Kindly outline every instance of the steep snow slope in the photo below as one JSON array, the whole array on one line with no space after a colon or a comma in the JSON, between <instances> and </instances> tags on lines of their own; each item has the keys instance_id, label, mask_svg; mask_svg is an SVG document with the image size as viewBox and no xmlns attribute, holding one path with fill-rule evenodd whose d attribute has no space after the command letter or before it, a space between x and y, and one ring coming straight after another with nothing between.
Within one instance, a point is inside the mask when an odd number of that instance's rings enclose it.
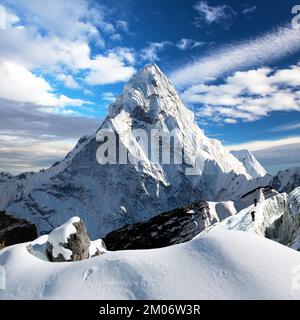
<instances>
[{"instance_id":1,"label":"steep snow slope","mask_svg":"<svg viewBox=\"0 0 300 320\"><path fill-rule=\"evenodd\" d=\"M262 166L256 159L252 153L247 150L243 149L245 150L234 150L230 151L232 155L236 157L243 164L246 169L247 173L253 178L256 179L256 178L265 176L267 173L265 169Z\"/></svg>"},{"instance_id":2,"label":"steep snow slope","mask_svg":"<svg viewBox=\"0 0 300 320\"><path fill-rule=\"evenodd\" d=\"M41 232L47 232L75 215L81 217L87 225L89 232L93 238L102 237L109 232L125 225L146 220L160 213L202 200L222 201L233 200L248 191L260 185L266 185L268 178L251 179L242 163L224 149L220 142L207 138L194 121L193 113L183 105L174 87L156 65L150 65L145 67L125 85L123 94L110 106L109 114L99 129L117 133L119 140L119 145L127 149L132 162L128 164L100 165L96 160L97 149L101 144L94 135L82 138L74 149L65 159L48 170L34 175L27 175L19 187L17 202L11 191L5 198L5 209L37 224ZM139 143L132 132L136 129L144 129L150 137L154 129L159 129L167 148L174 150L175 154L184 149L184 160L183 164L160 164L155 148L150 155L146 144ZM167 139L171 130L175 130L174 137L178 143L174 145ZM8 181L1 189L8 189Z\"/></svg>"},{"instance_id":3,"label":"steep snow slope","mask_svg":"<svg viewBox=\"0 0 300 320\"><path fill-rule=\"evenodd\" d=\"M32 255L26 250L26 244L17 245L0 251L0 263L7 271L6 290L0 290L0 299L300 299L300 291L295 285L295 266L300 265L300 257L299 253L270 240L245 232L227 232L212 233L205 238L198 237L187 243L161 249L114 252L108 252L98 257L79 262L54 263L43 261L43 255L39 258ZM37 241L41 244L46 241L47 235Z\"/></svg>"}]
</instances>

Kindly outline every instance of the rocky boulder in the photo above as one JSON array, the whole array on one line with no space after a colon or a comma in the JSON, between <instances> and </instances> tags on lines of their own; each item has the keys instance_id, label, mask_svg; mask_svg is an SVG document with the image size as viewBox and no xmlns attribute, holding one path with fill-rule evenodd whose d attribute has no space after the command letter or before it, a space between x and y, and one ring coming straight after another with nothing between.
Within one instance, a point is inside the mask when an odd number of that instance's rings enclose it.
<instances>
[{"instance_id":1,"label":"rocky boulder","mask_svg":"<svg viewBox=\"0 0 300 320\"><path fill-rule=\"evenodd\" d=\"M78 261L90 258L90 248L91 242L89 237L87 231L86 227L82 220L78 217L73 217L61 226L53 230L49 235L48 241L46 247L46 252L49 260L53 262Z\"/></svg>"},{"instance_id":2,"label":"rocky boulder","mask_svg":"<svg viewBox=\"0 0 300 320\"><path fill-rule=\"evenodd\" d=\"M37 238L37 229L35 225L31 223L24 219L19 219L7 214L5 211L0 211L0 249L8 246L20 243L31 241Z\"/></svg>"}]
</instances>

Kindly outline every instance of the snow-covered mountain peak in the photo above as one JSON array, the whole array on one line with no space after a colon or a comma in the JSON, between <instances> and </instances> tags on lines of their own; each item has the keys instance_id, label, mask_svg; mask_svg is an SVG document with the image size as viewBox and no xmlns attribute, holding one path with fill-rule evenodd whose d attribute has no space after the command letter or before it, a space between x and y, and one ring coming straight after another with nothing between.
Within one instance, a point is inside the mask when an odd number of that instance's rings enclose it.
<instances>
[{"instance_id":1,"label":"snow-covered mountain peak","mask_svg":"<svg viewBox=\"0 0 300 320\"><path fill-rule=\"evenodd\" d=\"M232 149L231 154L235 157L243 164L246 169L248 174L253 178L255 179L259 177L264 177L267 173L265 169L262 166L257 160L251 152L246 149L242 149L244 150L233 150Z\"/></svg>"},{"instance_id":2,"label":"snow-covered mountain peak","mask_svg":"<svg viewBox=\"0 0 300 320\"><path fill-rule=\"evenodd\" d=\"M241 162L223 148L220 142L207 138L194 120L194 114L185 107L172 84L156 65L148 65L131 78L124 88L123 92L110 107L108 115L102 124L99 131L89 137L83 137L64 160L41 173L30 175L20 182L19 179L10 179L0 185L0 207L16 215L36 223L41 232L49 231L74 215L79 216L86 224L91 235L98 238L125 225L147 220L162 213L203 200L214 201L235 200L245 193L262 185L269 185L266 181L252 179ZM106 154L118 154L120 159L120 151L119 146L123 150L122 161L107 162ZM104 141L108 131L115 134L109 143ZM145 138L136 139L137 130L142 130ZM99 155L103 155L104 161L99 161ZM109 147L111 151L101 153ZM162 143L161 149L159 144L160 136Z\"/></svg>"},{"instance_id":3,"label":"snow-covered mountain peak","mask_svg":"<svg viewBox=\"0 0 300 320\"><path fill-rule=\"evenodd\" d=\"M169 116L175 117L179 119L188 117L189 121L193 121L193 114L188 109L184 107L178 95L174 86L155 64L151 64L144 67L125 84L123 92L109 108L109 118L115 118L119 113L126 112L130 118L146 123L153 124Z\"/></svg>"}]
</instances>

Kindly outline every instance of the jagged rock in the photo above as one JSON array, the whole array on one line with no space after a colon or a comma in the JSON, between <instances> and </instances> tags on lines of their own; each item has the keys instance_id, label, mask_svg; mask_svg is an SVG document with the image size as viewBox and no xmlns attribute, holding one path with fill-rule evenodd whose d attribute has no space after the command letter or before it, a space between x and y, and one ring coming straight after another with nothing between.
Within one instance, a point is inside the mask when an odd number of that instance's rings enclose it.
<instances>
[{"instance_id":1,"label":"jagged rock","mask_svg":"<svg viewBox=\"0 0 300 320\"><path fill-rule=\"evenodd\" d=\"M49 235L46 249L47 255L49 260L53 262L78 261L88 259L90 255L89 251L90 245L90 239L88 235L86 227L82 220L78 217L74 217L61 226L53 230Z\"/></svg>"},{"instance_id":2,"label":"jagged rock","mask_svg":"<svg viewBox=\"0 0 300 320\"><path fill-rule=\"evenodd\" d=\"M24 219L19 219L12 216L3 211L0 211L0 249L6 246L31 241L37 238L37 230L34 224L29 222Z\"/></svg>"},{"instance_id":3,"label":"jagged rock","mask_svg":"<svg viewBox=\"0 0 300 320\"><path fill-rule=\"evenodd\" d=\"M158 248L189 241L216 220L216 217L211 216L209 210L209 205L206 201L202 201L195 204L178 209L173 210L169 212L163 213L145 222L130 225L110 233L103 239L109 251L110 250L143 249Z\"/></svg>"}]
</instances>

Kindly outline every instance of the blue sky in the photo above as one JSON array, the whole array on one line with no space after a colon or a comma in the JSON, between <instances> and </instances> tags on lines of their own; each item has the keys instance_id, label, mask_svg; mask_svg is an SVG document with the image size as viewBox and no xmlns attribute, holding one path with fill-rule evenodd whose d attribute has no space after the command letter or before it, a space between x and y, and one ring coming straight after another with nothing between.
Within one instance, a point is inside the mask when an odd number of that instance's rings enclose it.
<instances>
[{"instance_id":1,"label":"blue sky","mask_svg":"<svg viewBox=\"0 0 300 320\"><path fill-rule=\"evenodd\" d=\"M134 72L147 63L155 62L174 83L187 106L194 111L198 123L208 136L221 140L228 149L249 148L271 173L280 169L300 165L300 60L300 31L291 27L294 1L272 1L156 0L108 0L96 1L80 0L52 1L30 0L3 0L0 12L0 115L3 120L0 127L0 169L16 173L28 170L37 170L49 165L69 151L82 134L92 134L106 114L107 107L122 90L124 84Z\"/></svg>"}]
</instances>

